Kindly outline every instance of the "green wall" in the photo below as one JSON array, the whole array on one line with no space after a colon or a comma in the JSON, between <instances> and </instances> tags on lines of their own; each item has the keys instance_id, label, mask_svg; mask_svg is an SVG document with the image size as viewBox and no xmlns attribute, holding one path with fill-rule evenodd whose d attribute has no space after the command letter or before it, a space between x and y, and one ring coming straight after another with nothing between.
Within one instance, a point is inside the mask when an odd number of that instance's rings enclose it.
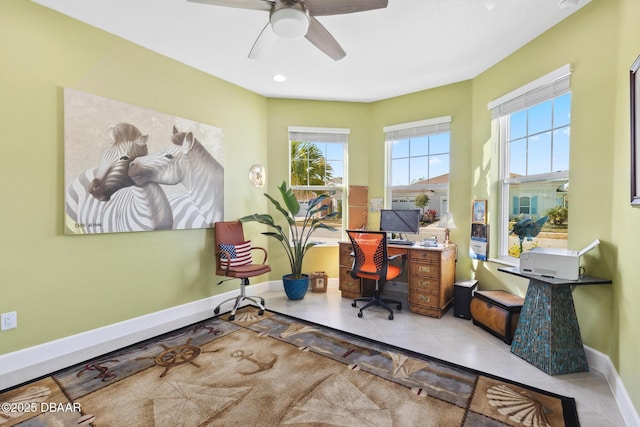
<instances>
[{"instance_id":1,"label":"green wall","mask_svg":"<svg viewBox=\"0 0 640 427\"><path fill-rule=\"evenodd\" d=\"M457 277L470 277L470 260L468 256L471 214L470 190L471 174L471 131L472 115L471 106L472 80L414 93L377 102L372 105L372 129L377 130L374 134L375 138L375 149L370 152L371 171L376 171L369 175L370 197L384 197L384 181L385 143L382 129L386 126L451 115L450 160L449 209L453 214L457 228L451 231L451 240L458 245L458 259L456 270ZM379 214L373 214L371 220L375 224L379 224Z\"/></svg>"},{"instance_id":2,"label":"green wall","mask_svg":"<svg viewBox=\"0 0 640 427\"><path fill-rule=\"evenodd\" d=\"M640 210L631 208L629 202L629 67L640 52L640 32L637 27L640 5L634 0L593 0L590 4L473 80L472 181L473 198L490 199L489 222L497 220L497 165L490 160L495 147L491 143L490 113L487 109L487 103L567 63L573 64L570 184L571 216L569 234L569 248L578 250L597 237L602 241L598 249L583 257L582 263L589 275L613 279L612 286L577 287L573 294L584 343L610 356L636 408L640 407L640 368L637 363L639 313L633 308L640 295L635 276L635 237L640 231ZM474 267L481 286L505 288L522 295L526 292L526 282L498 272L499 263L478 263ZM490 238L496 241L495 227Z\"/></svg>"},{"instance_id":3,"label":"green wall","mask_svg":"<svg viewBox=\"0 0 640 427\"><path fill-rule=\"evenodd\" d=\"M370 197L384 196L384 126L445 115L452 115L451 210L458 226L451 239L459 245L457 277L476 276L484 288L503 288L524 295L527 283L497 271L499 264L468 260L470 211L472 199L489 199L489 222L495 221L497 187L488 102L566 63L572 64L571 226L568 245L576 250L597 237L603 244L582 260L589 274L613 278L613 285L576 288L574 295L584 343L610 356L636 407L640 407L640 368L635 360L639 350L638 337L640 287L636 285L634 236L640 235L640 210L629 207L629 163L628 68L640 51L640 34L635 17L640 16L640 4L635 0L595 0L566 20L472 80L368 104L278 99L267 99L24 0L0 1L0 56L5 59L0 82L3 155L0 159L0 193L4 199L0 234L4 243L0 248L0 312L18 310L19 329L0 332L0 354L124 320L233 289L235 284L215 285L212 251L212 230L199 230L68 237L63 235L63 115L62 88L69 87L214 125L224 129L225 161L225 217L229 219L270 208L261 191L250 186L246 175L250 165L261 162L267 166L267 192L274 195L280 182L287 179L287 126L349 127L349 185L369 185ZM337 278L337 248L314 248L305 265L309 271L323 270ZM287 270L278 247L271 246L270 258L274 270L268 278L275 280ZM263 240L252 223L254 240Z\"/></svg>"},{"instance_id":4,"label":"green wall","mask_svg":"<svg viewBox=\"0 0 640 427\"><path fill-rule=\"evenodd\" d=\"M594 1L561 24L550 30L476 78L473 87L473 169L478 177L473 183L474 197L490 199L489 222L497 221L498 165L490 160L495 150L491 140L490 113L487 108L487 103L569 62L574 69L571 78L572 110L570 176L570 204L569 249L580 249L596 238L601 239L600 247L581 259L588 275L613 278L617 242L613 241L611 233L613 208L612 197L614 163L611 141L614 130L614 95L616 88L615 49L609 48L617 43L616 9L610 2ZM584 343L608 354L612 349L610 329L612 325L610 313L613 292L609 285L577 288L574 293ZM493 286L496 282L524 296L526 289L526 280L518 280L496 271L498 264L484 263L477 266L477 276L482 284ZM495 226L491 233L492 241L498 240ZM492 254L497 255L497 245L493 246Z\"/></svg>"},{"instance_id":5,"label":"green wall","mask_svg":"<svg viewBox=\"0 0 640 427\"><path fill-rule=\"evenodd\" d=\"M288 181L289 159L288 126L343 128L350 129L348 148L348 185L367 185L369 177L369 164L368 157L371 144L370 109L369 104L304 100L268 99L268 125L269 163L267 192L274 196L278 194L277 186L283 181ZM338 278L338 246L329 247L313 247L305 259L304 270L308 272L317 271L324 271L331 277ZM276 279L287 273L288 264L283 252L278 248L270 253L272 264L272 278ZM279 216L277 212L271 211L275 218Z\"/></svg>"},{"instance_id":6,"label":"green wall","mask_svg":"<svg viewBox=\"0 0 640 427\"><path fill-rule=\"evenodd\" d=\"M213 230L168 231L86 236L64 236L63 231L63 156L63 88L68 87L220 127L224 132L225 186L225 217L234 219L257 207L266 210L266 201L247 179L249 167L254 163L267 163L267 99L30 2L21 0L3 0L0 4L0 56L3 60L0 82L3 154L0 158L0 192L3 200L0 257L0 312L18 311L18 329L0 332L0 354L45 342L203 298L238 287L233 282L217 286L212 248Z\"/></svg>"},{"instance_id":7,"label":"green wall","mask_svg":"<svg viewBox=\"0 0 640 427\"><path fill-rule=\"evenodd\" d=\"M616 52L614 78L616 85L610 96L614 99L613 108L615 112L612 133L601 142L611 147L613 154L613 177L611 189L611 238L615 245L612 249L613 279L613 303L611 307L612 322L608 331L602 331L610 336L610 347L604 350L612 359L637 410L640 410L640 366L637 361L640 350L639 330L640 314L636 302L640 300L640 286L638 282L638 273L635 268L638 262L636 237L640 235L640 209L629 207L630 189L629 165L630 161L629 138L629 68L640 53L640 27L637 20L640 15L640 2L632 0L617 1L618 7L614 12L619 31L617 45L606 47Z\"/></svg>"}]
</instances>

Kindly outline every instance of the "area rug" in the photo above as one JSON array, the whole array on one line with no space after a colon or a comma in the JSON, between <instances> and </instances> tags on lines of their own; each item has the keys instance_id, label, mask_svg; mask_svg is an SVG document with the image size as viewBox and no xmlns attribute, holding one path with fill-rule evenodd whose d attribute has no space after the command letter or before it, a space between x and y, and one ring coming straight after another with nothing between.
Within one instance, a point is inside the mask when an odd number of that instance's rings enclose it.
<instances>
[{"instance_id":1,"label":"area rug","mask_svg":"<svg viewBox=\"0 0 640 427\"><path fill-rule=\"evenodd\" d=\"M0 393L0 426L59 426L82 425L107 426L258 426L295 425L386 426L579 426L574 399L557 395L378 342L270 311L259 317L256 307L246 307L237 313L234 321L228 321L228 315L221 315L68 368L43 378Z\"/></svg>"}]
</instances>

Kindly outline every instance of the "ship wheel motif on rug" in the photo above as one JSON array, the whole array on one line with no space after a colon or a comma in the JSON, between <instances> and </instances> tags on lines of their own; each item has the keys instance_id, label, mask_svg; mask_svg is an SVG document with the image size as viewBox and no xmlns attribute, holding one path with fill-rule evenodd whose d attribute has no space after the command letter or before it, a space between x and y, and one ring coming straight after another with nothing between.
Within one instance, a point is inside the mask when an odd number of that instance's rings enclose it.
<instances>
[{"instance_id":1,"label":"ship wheel motif on rug","mask_svg":"<svg viewBox=\"0 0 640 427\"><path fill-rule=\"evenodd\" d=\"M154 357L149 357L137 358L137 360L149 359L153 358L156 365L166 368L160 376L164 378L171 368L189 363L198 368L202 367L194 361L202 352L201 348L191 344L194 338L189 338L185 344L176 346L168 346L163 343L158 343L164 350ZM216 352L219 350L214 350L212 352Z\"/></svg>"}]
</instances>

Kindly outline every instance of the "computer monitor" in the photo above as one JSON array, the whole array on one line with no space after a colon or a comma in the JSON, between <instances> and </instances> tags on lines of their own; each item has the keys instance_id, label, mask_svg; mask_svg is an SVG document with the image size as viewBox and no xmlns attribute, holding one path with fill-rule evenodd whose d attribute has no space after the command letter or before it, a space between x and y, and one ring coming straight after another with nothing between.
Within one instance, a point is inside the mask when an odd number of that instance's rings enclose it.
<instances>
[{"instance_id":1,"label":"computer monitor","mask_svg":"<svg viewBox=\"0 0 640 427\"><path fill-rule=\"evenodd\" d=\"M400 234L404 233L419 234L420 209L382 209L380 216L380 231L384 231L390 233L396 233Z\"/></svg>"}]
</instances>

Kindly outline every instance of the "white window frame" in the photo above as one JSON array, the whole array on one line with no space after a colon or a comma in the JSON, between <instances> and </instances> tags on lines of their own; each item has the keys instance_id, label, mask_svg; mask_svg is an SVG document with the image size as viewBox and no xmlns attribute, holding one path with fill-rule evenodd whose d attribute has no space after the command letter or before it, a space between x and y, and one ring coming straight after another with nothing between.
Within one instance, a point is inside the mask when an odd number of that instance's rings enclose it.
<instances>
[{"instance_id":1,"label":"white window frame","mask_svg":"<svg viewBox=\"0 0 640 427\"><path fill-rule=\"evenodd\" d=\"M344 240L346 236L346 226L348 223L347 195L348 181L348 139L350 132L350 128L334 128L314 127L288 126L289 141L288 154L288 179L290 187L294 190L308 190L312 191L317 190L329 191L342 190L342 234L338 240ZM322 186L316 185L296 186L292 186L291 171L292 171L291 144L292 141L306 141L311 142L334 143L342 144L343 148L343 168L342 175L343 177L341 185L326 185ZM315 240L313 235L310 240Z\"/></svg>"},{"instance_id":2,"label":"white window frame","mask_svg":"<svg viewBox=\"0 0 640 427\"><path fill-rule=\"evenodd\" d=\"M402 190L404 186L392 186L392 144L395 141L417 137L435 135L445 133L449 133L450 138L450 124L452 120L451 115L387 126L383 128L385 139L386 150L385 155L385 189L384 206L391 209L392 197L392 190ZM430 185L419 186L413 185L409 188L414 189L430 190L435 185ZM449 195L449 184L441 185ZM449 140L449 159L451 155L451 138Z\"/></svg>"},{"instance_id":3,"label":"white window frame","mask_svg":"<svg viewBox=\"0 0 640 427\"><path fill-rule=\"evenodd\" d=\"M508 238L509 234L508 226L509 216L509 184L543 181L565 180L569 179L569 170L510 178L508 157L507 140L509 133L509 115L534 106L570 92L571 65L567 64L489 103L488 108L492 113L492 129L494 129L494 139L498 145L499 163L499 186L498 219L499 223L497 228L498 248L498 260L511 264L519 264L519 259L509 256Z\"/></svg>"}]
</instances>

